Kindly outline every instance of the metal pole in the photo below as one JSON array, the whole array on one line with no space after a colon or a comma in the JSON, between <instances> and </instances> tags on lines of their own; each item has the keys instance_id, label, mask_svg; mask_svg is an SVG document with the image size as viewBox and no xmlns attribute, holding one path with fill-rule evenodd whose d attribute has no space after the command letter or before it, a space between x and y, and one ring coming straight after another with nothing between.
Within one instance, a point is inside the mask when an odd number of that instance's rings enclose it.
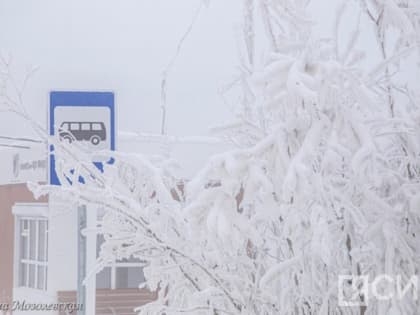
<instances>
[{"instance_id":1,"label":"metal pole","mask_svg":"<svg viewBox=\"0 0 420 315\"><path fill-rule=\"evenodd\" d=\"M86 237L82 235L82 231L87 228L87 223L86 206L83 205L78 207L78 276L77 299L77 304L80 306L77 315L86 315L86 286L83 285L83 282L86 277L86 252L87 246Z\"/></svg>"}]
</instances>

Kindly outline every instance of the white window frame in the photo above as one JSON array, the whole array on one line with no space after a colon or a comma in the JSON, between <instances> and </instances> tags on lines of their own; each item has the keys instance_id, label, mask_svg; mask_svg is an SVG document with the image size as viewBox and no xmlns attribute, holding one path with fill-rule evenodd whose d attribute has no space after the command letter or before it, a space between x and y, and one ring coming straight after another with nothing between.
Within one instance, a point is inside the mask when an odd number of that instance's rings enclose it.
<instances>
[{"instance_id":1,"label":"white window frame","mask_svg":"<svg viewBox=\"0 0 420 315\"><path fill-rule=\"evenodd\" d=\"M114 261L114 262L106 264L103 269L110 268L110 287L109 289L113 290L117 289L116 285L117 279L117 268L137 268L141 270L148 265L146 264L148 263L140 262L132 262ZM100 245L99 239L97 235L97 240L99 247Z\"/></svg>"},{"instance_id":2,"label":"white window frame","mask_svg":"<svg viewBox=\"0 0 420 315\"><path fill-rule=\"evenodd\" d=\"M15 215L15 233L14 246L15 250L14 261L14 286L17 288L23 288L41 291L47 291L48 285L48 232L49 228L48 219L48 205L39 203L16 203L11 212ZM35 221L35 254L36 260L29 260L31 248L30 233L25 237L28 237L27 244L27 255L28 259L20 259L21 251L20 251L22 232L21 227L23 220L28 220L28 227L31 221ZM46 233L44 241L44 246L46 253L45 261L38 261L39 239L39 226L41 221L46 222ZM38 289L38 275L39 277L38 267L45 267L43 285L41 289ZM26 265L26 284L21 286L20 272L21 265L22 263ZM29 270L30 266L34 266L35 270L34 277L34 287L29 287Z\"/></svg>"}]
</instances>

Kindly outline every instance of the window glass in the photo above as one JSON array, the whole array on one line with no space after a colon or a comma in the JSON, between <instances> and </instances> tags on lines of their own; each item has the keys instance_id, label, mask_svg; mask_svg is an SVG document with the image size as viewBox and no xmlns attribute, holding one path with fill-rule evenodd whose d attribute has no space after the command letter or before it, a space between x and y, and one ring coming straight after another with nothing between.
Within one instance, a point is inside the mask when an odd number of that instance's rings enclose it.
<instances>
[{"instance_id":1,"label":"window glass","mask_svg":"<svg viewBox=\"0 0 420 315\"><path fill-rule=\"evenodd\" d=\"M29 266L29 276L28 287L33 288L35 288L35 274L36 268L35 270L35 265L31 264Z\"/></svg>"},{"instance_id":2,"label":"window glass","mask_svg":"<svg viewBox=\"0 0 420 315\"><path fill-rule=\"evenodd\" d=\"M27 227L27 220L22 220L21 222L21 226L20 245L20 257L24 259L28 259L28 235L29 235Z\"/></svg>"},{"instance_id":3,"label":"window glass","mask_svg":"<svg viewBox=\"0 0 420 315\"><path fill-rule=\"evenodd\" d=\"M45 271L46 267L42 266L38 266L37 281L37 289L41 289L41 290L45 289L45 279L46 281L45 275Z\"/></svg>"},{"instance_id":4,"label":"window glass","mask_svg":"<svg viewBox=\"0 0 420 315\"><path fill-rule=\"evenodd\" d=\"M18 226L20 230L18 234L20 239L16 243L19 247L18 251L19 255L18 285L24 287L42 290L46 290L47 276L47 262L48 258L47 254L48 250L47 240L48 226L48 221L44 219L31 218L29 219L19 219Z\"/></svg>"},{"instance_id":5,"label":"window glass","mask_svg":"<svg viewBox=\"0 0 420 315\"><path fill-rule=\"evenodd\" d=\"M59 127L63 130L68 130L69 128L69 124L67 123L62 123L61 127Z\"/></svg>"},{"instance_id":6,"label":"window glass","mask_svg":"<svg viewBox=\"0 0 420 315\"><path fill-rule=\"evenodd\" d=\"M100 123L93 123L92 126L92 130L97 130L95 131L99 130L102 130L102 127Z\"/></svg>"},{"instance_id":7,"label":"window glass","mask_svg":"<svg viewBox=\"0 0 420 315\"><path fill-rule=\"evenodd\" d=\"M81 126L81 130L88 131L92 130L91 129L91 127L90 123L82 123Z\"/></svg>"},{"instance_id":8,"label":"window glass","mask_svg":"<svg viewBox=\"0 0 420 315\"><path fill-rule=\"evenodd\" d=\"M140 284L144 282L144 277L143 273L142 268L136 267L117 267L116 270L116 287L117 289L128 288L138 288Z\"/></svg>"},{"instance_id":9,"label":"window glass","mask_svg":"<svg viewBox=\"0 0 420 315\"><path fill-rule=\"evenodd\" d=\"M107 267L97 274L96 285L97 288L102 289L107 289L111 288L111 268L109 267Z\"/></svg>"},{"instance_id":10,"label":"window glass","mask_svg":"<svg viewBox=\"0 0 420 315\"><path fill-rule=\"evenodd\" d=\"M97 274L97 288L119 289L130 288L138 288L140 284L146 280L144 278L143 267L140 260L132 257L128 259L123 259L119 260L110 266L105 268L101 272ZM105 241L103 235L97 235L97 256L99 256L101 244Z\"/></svg>"},{"instance_id":11,"label":"window glass","mask_svg":"<svg viewBox=\"0 0 420 315\"><path fill-rule=\"evenodd\" d=\"M72 123L70 124L70 128L72 131L76 131L79 130L79 123Z\"/></svg>"},{"instance_id":12,"label":"window glass","mask_svg":"<svg viewBox=\"0 0 420 315\"><path fill-rule=\"evenodd\" d=\"M23 236L22 235L20 242L20 257L23 259L27 259L28 257L28 250L27 237Z\"/></svg>"},{"instance_id":13,"label":"window glass","mask_svg":"<svg viewBox=\"0 0 420 315\"><path fill-rule=\"evenodd\" d=\"M47 252L46 254L47 246L46 238L47 228L47 222L43 220L42 220L40 221L39 222L39 226L38 245L39 249L38 250L38 261L39 261L43 262L47 260Z\"/></svg>"},{"instance_id":14,"label":"window glass","mask_svg":"<svg viewBox=\"0 0 420 315\"><path fill-rule=\"evenodd\" d=\"M29 225L29 259L32 260L36 260L36 221L34 220L30 220Z\"/></svg>"},{"instance_id":15,"label":"window glass","mask_svg":"<svg viewBox=\"0 0 420 315\"><path fill-rule=\"evenodd\" d=\"M43 221L45 222L45 239L46 237L45 242L45 262L49 261L48 260L48 222L47 220Z\"/></svg>"},{"instance_id":16,"label":"window glass","mask_svg":"<svg viewBox=\"0 0 420 315\"><path fill-rule=\"evenodd\" d=\"M24 286L28 285L26 283L27 277L28 265L24 263L20 263L19 278L19 286Z\"/></svg>"}]
</instances>

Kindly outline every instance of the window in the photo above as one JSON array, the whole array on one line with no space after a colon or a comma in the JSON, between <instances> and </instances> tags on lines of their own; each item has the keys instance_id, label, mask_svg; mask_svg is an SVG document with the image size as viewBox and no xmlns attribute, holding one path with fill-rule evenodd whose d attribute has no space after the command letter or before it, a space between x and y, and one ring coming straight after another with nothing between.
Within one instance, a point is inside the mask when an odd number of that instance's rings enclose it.
<instances>
[{"instance_id":1,"label":"window","mask_svg":"<svg viewBox=\"0 0 420 315\"><path fill-rule=\"evenodd\" d=\"M99 123L93 123L92 126L92 130L97 130L95 131L102 130L102 125Z\"/></svg>"},{"instance_id":2,"label":"window","mask_svg":"<svg viewBox=\"0 0 420 315\"><path fill-rule=\"evenodd\" d=\"M62 123L61 128L63 130L69 130L69 123Z\"/></svg>"},{"instance_id":3,"label":"window","mask_svg":"<svg viewBox=\"0 0 420 315\"><path fill-rule=\"evenodd\" d=\"M75 130L79 130L80 126L79 127L79 123L71 123L70 125L70 129L74 131Z\"/></svg>"},{"instance_id":4,"label":"window","mask_svg":"<svg viewBox=\"0 0 420 315\"><path fill-rule=\"evenodd\" d=\"M92 130L91 129L91 127L90 123L81 123L81 130L88 131Z\"/></svg>"},{"instance_id":5,"label":"window","mask_svg":"<svg viewBox=\"0 0 420 315\"><path fill-rule=\"evenodd\" d=\"M143 267L144 265L139 259L133 258L118 261L105 268L97 274L96 287L100 289L115 289L138 288L140 284L145 281L143 271ZM98 235L97 244L97 255L99 255L100 246L104 241L103 235Z\"/></svg>"},{"instance_id":6,"label":"window","mask_svg":"<svg viewBox=\"0 0 420 315\"><path fill-rule=\"evenodd\" d=\"M18 280L18 285L21 287L25 287L42 290L47 290L47 268L48 246L48 239L47 235L48 227L48 222L46 218L19 217L18 222L19 251Z\"/></svg>"}]
</instances>

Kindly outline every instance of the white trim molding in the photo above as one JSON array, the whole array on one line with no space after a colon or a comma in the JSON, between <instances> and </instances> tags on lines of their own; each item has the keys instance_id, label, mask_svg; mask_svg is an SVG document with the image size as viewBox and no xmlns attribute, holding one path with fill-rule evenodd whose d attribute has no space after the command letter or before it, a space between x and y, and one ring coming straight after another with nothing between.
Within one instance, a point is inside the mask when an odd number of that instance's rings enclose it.
<instances>
[{"instance_id":1,"label":"white trim molding","mask_svg":"<svg viewBox=\"0 0 420 315\"><path fill-rule=\"evenodd\" d=\"M28 217L43 217L48 218L48 204L46 203L17 203L13 206L12 211L13 215L17 216Z\"/></svg>"}]
</instances>

